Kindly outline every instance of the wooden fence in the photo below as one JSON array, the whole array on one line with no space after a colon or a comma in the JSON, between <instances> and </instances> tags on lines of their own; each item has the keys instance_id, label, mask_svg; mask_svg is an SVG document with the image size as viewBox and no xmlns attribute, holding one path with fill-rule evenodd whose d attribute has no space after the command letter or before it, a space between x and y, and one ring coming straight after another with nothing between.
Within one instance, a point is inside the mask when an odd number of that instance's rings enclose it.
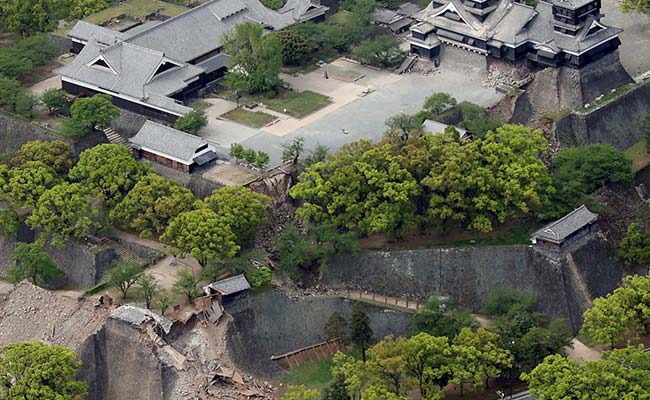
<instances>
[{"instance_id":1,"label":"wooden fence","mask_svg":"<svg viewBox=\"0 0 650 400\"><path fill-rule=\"evenodd\" d=\"M333 356L340 348L338 340L332 340L296 350L294 351L277 356L272 356L271 360L277 362L282 368L289 369L297 367L307 362L312 362L321 360Z\"/></svg>"},{"instance_id":2,"label":"wooden fence","mask_svg":"<svg viewBox=\"0 0 650 400\"><path fill-rule=\"evenodd\" d=\"M412 313L419 311L423 304L415 300L404 298L388 296L359 290L348 290L343 293L343 297L353 300L365 302L372 304L381 305L407 312Z\"/></svg>"}]
</instances>

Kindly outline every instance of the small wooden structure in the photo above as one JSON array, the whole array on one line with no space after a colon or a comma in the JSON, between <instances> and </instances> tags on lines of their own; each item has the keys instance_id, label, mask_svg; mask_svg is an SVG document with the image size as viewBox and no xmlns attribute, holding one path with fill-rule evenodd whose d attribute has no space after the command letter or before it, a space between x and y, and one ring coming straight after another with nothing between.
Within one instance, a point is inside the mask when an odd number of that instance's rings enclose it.
<instances>
[{"instance_id":1,"label":"small wooden structure","mask_svg":"<svg viewBox=\"0 0 650 400\"><path fill-rule=\"evenodd\" d=\"M283 368L288 369L297 367L307 362L312 362L321 360L333 356L340 348L339 339L332 340L320 343L276 356L272 356L271 359L279 364Z\"/></svg>"},{"instance_id":2,"label":"small wooden structure","mask_svg":"<svg viewBox=\"0 0 650 400\"><path fill-rule=\"evenodd\" d=\"M577 240L595 232L598 215L591 212L584 204L560 219L549 224L534 233L530 238L532 243L536 248L557 253L559 253Z\"/></svg>"},{"instance_id":3,"label":"small wooden structure","mask_svg":"<svg viewBox=\"0 0 650 400\"><path fill-rule=\"evenodd\" d=\"M228 300L234 296L251 288L249 283L243 274L231 277L214 282L204 287L203 289L207 296L211 298L216 298L219 303L223 304L224 300Z\"/></svg>"}]
</instances>

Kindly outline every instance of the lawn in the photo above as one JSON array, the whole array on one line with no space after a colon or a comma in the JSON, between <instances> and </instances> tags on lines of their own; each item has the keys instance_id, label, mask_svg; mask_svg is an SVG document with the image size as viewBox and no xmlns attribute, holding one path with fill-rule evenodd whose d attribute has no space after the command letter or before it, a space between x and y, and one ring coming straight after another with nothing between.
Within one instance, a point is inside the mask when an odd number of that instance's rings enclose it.
<instances>
[{"instance_id":1,"label":"lawn","mask_svg":"<svg viewBox=\"0 0 650 400\"><path fill-rule=\"evenodd\" d=\"M220 116L223 118L254 128L260 128L273 121L276 119L274 116L261 112L257 112L251 111L241 108L237 108L226 113Z\"/></svg>"},{"instance_id":2,"label":"lawn","mask_svg":"<svg viewBox=\"0 0 650 400\"><path fill-rule=\"evenodd\" d=\"M629 83L621 86L613 90L606 94L601 96L590 103L588 107L585 107L581 110L584 112L588 112L603 104L608 102L616 98L625 93L636 86L633 84Z\"/></svg>"},{"instance_id":3,"label":"lawn","mask_svg":"<svg viewBox=\"0 0 650 400\"><path fill-rule=\"evenodd\" d=\"M280 382L288 386L304 385L309 388L312 389L322 390L328 386L332 380L331 370L332 364L332 358L327 358L322 360L304 364L288 371L287 374L280 378Z\"/></svg>"},{"instance_id":4,"label":"lawn","mask_svg":"<svg viewBox=\"0 0 650 400\"><path fill-rule=\"evenodd\" d=\"M270 109L300 119L332 103L328 97L321 94L310 91L297 92L295 91L283 91L276 98L262 100L263 104Z\"/></svg>"},{"instance_id":5,"label":"lawn","mask_svg":"<svg viewBox=\"0 0 650 400\"><path fill-rule=\"evenodd\" d=\"M624 149L624 154L632 160L633 164L633 172L637 172L645 167L650 164L650 155L646 150L646 144L643 139L635 144L625 150Z\"/></svg>"},{"instance_id":6,"label":"lawn","mask_svg":"<svg viewBox=\"0 0 650 400\"><path fill-rule=\"evenodd\" d=\"M189 9L182 6L165 2L158 0L127 0L91 15L83 19L84 21L98 25L124 14L128 14L137 18L141 18L159 10L161 14L172 17L180 14ZM61 36L65 36L65 32L72 29L73 23L64 28L52 32L56 35Z\"/></svg>"}]
</instances>

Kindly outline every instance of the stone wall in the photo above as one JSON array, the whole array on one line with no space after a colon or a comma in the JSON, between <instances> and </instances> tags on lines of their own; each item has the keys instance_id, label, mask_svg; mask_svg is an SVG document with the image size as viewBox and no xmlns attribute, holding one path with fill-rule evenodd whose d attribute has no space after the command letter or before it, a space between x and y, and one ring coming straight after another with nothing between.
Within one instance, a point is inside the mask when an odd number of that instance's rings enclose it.
<instances>
[{"instance_id":1,"label":"stone wall","mask_svg":"<svg viewBox=\"0 0 650 400\"><path fill-rule=\"evenodd\" d=\"M620 280L622 268L616 259L615 251L605 240L593 239L578 250L571 253L575 268L569 268L566 259L560 263L552 261L528 246L512 246L417 250L394 252L371 252L340 258L330 262L322 277L322 284L339 288L357 288L392 296L426 299L433 294L448 295L458 304L473 311L478 311L484 304L490 288L506 286L537 295L541 311L554 318L567 318L575 332L580 328L582 313L592 299L614 289Z\"/></svg>"},{"instance_id":2,"label":"stone wall","mask_svg":"<svg viewBox=\"0 0 650 400\"><path fill-rule=\"evenodd\" d=\"M283 372L269 357L279 355L325 341L323 327L333 312L337 311L350 319L352 302L337 298L310 298L299 300L293 300L274 290L257 296L251 296L226 305L226 310L234 317L229 329L228 342L230 354L240 368L263 377L273 378ZM395 311L369 307L368 313L375 338L382 338L388 334L403 335L410 333L410 315Z\"/></svg>"},{"instance_id":3,"label":"stone wall","mask_svg":"<svg viewBox=\"0 0 650 400\"><path fill-rule=\"evenodd\" d=\"M46 251L50 256L65 273L65 278L55 284L58 286L68 285L83 288L89 288L99 283L104 272L113 266L113 262L117 259L117 255L114 249L110 248L105 248L89 247L81 243L73 241L66 241L63 248L57 248L50 246L46 246Z\"/></svg>"},{"instance_id":4,"label":"stone wall","mask_svg":"<svg viewBox=\"0 0 650 400\"><path fill-rule=\"evenodd\" d=\"M580 146L597 143L609 143L621 151L642 139L640 128L643 119L650 111L650 81L643 84L628 91L615 100L601 106L588 113L571 113L557 121L555 130L557 138L562 146Z\"/></svg>"},{"instance_id":5,"label":"stone wall","mask_svg":"<svg viewBox=\"0 0 650 400\"><path fill-rule=\"evenodd\" d=\"M55 44L59 47L59 53L62 54L70 52L72 48L73 43L71 39L67 37L64 37L52 34L48 34L48 37L51 42Z\"/></svg>"},{"instance_id":6,"label":"stone wall","mask_svg":"<svg viewBox=\"0 0 650 400\"><path fill-rule=\"evenodd\" d=\"M77 141L58 137L54 132L22 118L0 111L0 153L11 153L19 150L22 145L35 140L49 141L60 140L65 142L71 145L75 156L87 149L102 143L107 143L107 139L102 133L94 132L84 138Z\"/></svg>"}]
</instances>

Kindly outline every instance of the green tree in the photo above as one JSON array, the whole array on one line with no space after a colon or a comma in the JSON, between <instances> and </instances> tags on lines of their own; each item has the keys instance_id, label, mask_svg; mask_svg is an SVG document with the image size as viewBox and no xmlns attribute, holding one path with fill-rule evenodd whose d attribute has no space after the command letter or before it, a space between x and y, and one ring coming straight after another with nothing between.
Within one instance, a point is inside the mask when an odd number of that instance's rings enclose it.
<instances>
[{"instance_id":1,"label":"green tree","mask_svg":"<svg viewBox=\"0 0 650 400\"><path fill-rule=\"evenodd\" d=\"M631 266L646 266L650 265L650 233L642 232L638 224L636 223L632 223L628 227L626 236L622 240L619 246L618 254L624 260L626 265Z\"/></svg>"},{"instance_id":2,"label":"green tree","mask_svg":"<svg viewBox=\"0 0 650 400\"><path fill-rule=\"evenodd\" d=\"M295 137L292 141L286 142L282 144L282 159L285 163L291 161L294 165L298 163L299 158L303 155L304 151L304 137Z\"/></svg>"},{"instance_id":3,"label":"green tree","mask_svg":"<svg viewBox=\"0 0 650 400\"><path fill-rule=\"evenodd\" d=\"M161 311L161 315L164 316L167 309L171 306L174 301L174 297L172 297L168 291L164 289L159 290L154 296L154 300L155 304L159 307Z\"/></svg>"},{"instance_id":4,"label":"green tree","mask_svg":"<svg viewBox=\"0 0 650 400\"><path fill-rule=\"evenodd\" d=\"M29 119L33 118L34 114L34 109L38 101L37 97L26 91L22 90L16 94L14 107L14 111L18 114L24 117Z\"/></svg>"},{"instance_id":5,"label":"green tree","mask_svg":"<svg viewBox=\"0 0 650 400\"><path fill-rule=\"evenodd\" d=\"M417 223L414 213L413 199L418 193L420 189L416 181L406 169L402 168L399 158L392 154L392 146L388 145L372 148L370 142L361 142L345 146L328 163L317 163L301 174L299 183L292 188L291 196L305 201L305 205L298 210L299 216L309 221L321 224L327 223L363 234L386 233L394 237Z\"/></svg>"},{"instance_id":6,"label":"green tree","mask_svg":"<svg viewBox=\"0 0 650 400\"><path fill-rule=\"evenodd\" d=\"M463 116L463 128L472 134L476 138L484 138L488 131L494 131L506 123L501 117L491 117L485 109L477 105L463 101L459 106Z\"/></svg>"},{"instance_id":7,"label":"green tree","mask_svg":"<svg viewBox=\"0 0 650 400\"><path fill-rule=\"evenodd\" d=\"M337 380L342 378L349 398L353 400L359 400L361 396L361 392L367 381L367 374L364 362L353 357L340 352L337 352L332 359L332 363L333 365L331 370L332 374Z\"/></svg>"},{"instance_id":8,"label":"green tree","mask_svg":"<svg viewBox=\"0 0 650 400\"><path fill-rule=\"evenodd\" d=\"M193 110L188 113L178 118L175 123L174 126L175 129L188 133L195 134L203 127L207 125L208 121L207 117L204 111Z\"/></svg>"},{"instance_id":9,"label":"green tree","mask_svg":"<svg viewBox=\"0 0 650 400\"><path fill-rule=\"evenodd\" d=\"M244 271L245 277L250 283L253 288L263 287L270 284L272 281L273 275L273 271L269 268L265 266L249 268Z\"/></svg>"},{"instance_id":10,"label":"green tree","mask_svg":"<svg viewBox=\"0 0 650 400\"><path fill-rule=\"evenodd\" d=\"M11 169L9 175L8 186L4 188L14 201L18 202L21 206L29 208L34 207L45 191L57 185L60 181L55 170L39 161L28 161L20 167Z\"/></svg>"},{"instance_id":11,"label":"green tree","mask_svg":"<svg viewBox=\"0 0 650 400\"><path fill-rule=\"evenodd\" d=\"M14 50L23 57L31 61L33 67L39 67L47 65L50 61L59 55L59 47L51 40L49 38L47 34L39 34L24 38L18 41L12 48Z\"/></svg>"},{"instance_id":12,"label":"green tree","mask_svg":"<svg viewBox=\"0 0 650 400\"><path fill-rule=\"evenodd\" d=\"M635 12L642 13L640 14L650 15L650 2L647 0L623 0L620 5L624 12L628 13Z\"/></svg>"},{"instance_id":13,"label":"green tree","mask_svg":"<svg viewBox=\"0 0 650 400\"><path fill-rule=\"evenodd\" d=\"M270 159L270 157L268 153L262 151L258 151L256 157L255 161L255 165L259 168L264 168L269 163Z\"/></svg>"},{"instance_id":14,"label":"green tree","mask_svg":"<svg viewBox=\"0 0 650 400\"><path fill-rule=\"evenodd\" d=\"M51 88L44 91L39 100L48 108L50 114L63 111L68 107L68 96L66 92L61 89Z\"/></svg>"},{"instance_id":15,"label":"green tree","mask_svg":"<svg viewBox=\"0 0 650 400\"><path fill-rule=\"evenodd\" d=\"M51 0L5 0L0 5L0 21L3 28L10 32L16 33L24 37L32 35L39 32L46 32L51 30L56 26L55 11L56 4Z\"/></svg>"},{"instance_id":16,"label":"green tree","mask_svg":"<svg viewBox=\"0 0 650 400\"><path fill-rule=\"evenodd\" d=\"M587 333L594 343L602 343L607 344L612 348L624 335L632 329L638 328L639 323L636 319L636 315L634 311L626 302L627 299L623 291L619 290L607 296L594 299L593 306L584 312L582 330Z\"/></svg>"},{"instance_id":17,"label":"green tree","mask_svg":"<svg viewBox=\"0 0 650 400\"><path fill-rule=\"evenodd\" d=\"M85 137L92 132L92 128L84 123L73 118L69 117L64 119L62 124L58 131L58 135L65 138L75 139L76 140L81 139Z\"/></svg>"},{"instance_id":18,"label":"green tree","mask_svg":"<svg viewBox=\"0 0 650 400\"><path fill-rule=\"evenodd\" d=\"M321 396L318 390L313 389L309 389L303 385L297 386L288 386L286 394L282 398L282 400L320 400Z\"/></svg>"},{"instance_id":19,"label":"green tree","mask_svg":"<svg viewBox=\"0 0 650 400\"><path fill-rule=\"evenodd\" d=\"M118 226L136 230L143 238L162 235L172 219L184 212L192 210L197 200L189 189L173 181L155 174L150 173L137 182L123 199L110 213L111 220Z\"/></svg>"},{"instance_id":20,"label":"green tree","mask_svg":"<svg viewBox=\"0 0 650 400\"><path fill-rule=\"evenodd\" d=\"M48 345L40 342L34 341L11 344L0 347L0 398L13 399L66 400L81 400L86 397L88 389L87 383L77 380L76 377L82 365L73 351L62 346Z\"/></svg>"},{"instance_id":21,"label":"green tree","mask_svg":"<svg viewBox=\"0 0 650 400\"><path fill-rule=\"evenodd\" d=\"M207 208L203 208L196 210L188 211L180 214L171 221L165 232L161 237L161 240L168 242L176 248L177 254L183 255L189 254L205 267L209 261L217 261L234 256L240 247L236 243L237 238L231 229L226 218Z\"/></svg>"},{"instance_id":22,"label":"green tree","mask_svg":"<svg viewBox=\"0 0 650 400\"><path fill-rule=\"evenodd\" d=\"M13 167L18 167L23 165L30 161L35 161L40 162L54 169L59 174L66 174L74 163L74 159L71 147L67 143L60 141L47 141L35 140L27 143L21 146L20 150L13 155L9 161L9 165Z\"/></svg>"},{"instance_id":23,"label":"green tree","mask_svg":"<svg viewBox=\"0 0 650 400\"><path fill-rule=\"evenodd\" d=\"M281 82L279 75L282 64L282 48L277 35L263 35L263 29L260 24L252 23L242 23L237 25L233 31L225 33L221 39L224 48L224 52L231 56L232 66L225 77L228 85L234 89L254 93L267 92L279 86Z\"/></svg>"},{"instance_id":24,"label":"green tree","mask_svg":"<svg viewBox=\"0 0 650 400\"><path fill-rule=\"evenodd\" d=\"M12 109L15 105L16 99L16 95L22 90L20 84L17 80L5 77L0 74L0 107L5 106Z\"/></svg>"},{"instance_id":25,"label":"green tree","mask_svg":"<svg viewBox=\"0 0 650 400\"><path fill-rule=\"evenodd\" d=\"M404 345L406 341L402 337L395 339L390 334L367 350L368 360L365 365L368 371L373 377L375 385L382 386L388 389L393 393L398 396L409 391L410 388L408 383L406 363L402 354Z\"/></svg>"},{"instance_id":26,"label":"green tree","mask_svg":"<svg viewBox=\"0 0 650 400\"><path fill-rule=\"evenodd\" d=\"M12 48L0 48L0 76L3 76L7 78L15 79L30 72L33 67L31 61Z\"/></svg>"},{"instance_id":27,"label":"green tree","mask_svg":"<svg viewBox=\"0 0 650 400\"><path fill-rule=\"evenodd\" d=\"M300 65L305 62L311 51L310 44L304 35L297 30L288 29L284 29L276 33L281 46L282 56L283 63L287 65Z\"/></svg>"},{"instance_id":28,"label":"green tree","mask_svg":"<svg viewBox=\"0 0 650 400\"><path fill-rule=\"evenodd\" d=\"M352 400L348 394L347 388L345 384L345 377L342 375L336 375L333 380L333 381L323 392L321 400Z\"/></svg>"},{"instance_id":29,"label":"green tree","mask_svg":"<svg viewBox=\"0 0 650 400\"><path fill-rule=\"evenodd\" d=\"M303 162L306 167L309 167L317 163L321 162L325 162L329 153L329 147L319 144L315 148L309 151L307 156L305 157Z\"/></svg>"},{"instance_id":30,"label":"green tree","mask_svg":"<svg viewBox=\"0 0 650 400\"><path fill-rule=\"evenodd\" d=\"M103 129L109 127L112 120L120 115L120 110L112 103L111 96L104 94L98 94L94 96L86 98L80 98L75 101L70 108L71 116L74 120L90 128Z\"/></svg>"},{"instance_id":31,"label":"green tree","mask_svg":"<svg viewBox=\"0 0 650 400\"><path fill-rule=\"evenodd\" d=\"M46 285L57 279L62 278L64 274L57 265L44 251L39 243L18 243L14 249L13 260L16 261L16 266L7 274L13 277L10 281L15 284L25 279L29 279L33 283L37 285Z\"/></svg>"},{"instance_id":32,"label":"green tree","mask_svg":"<svg viewBox=\"0 0 650 400\"><path fill-rule=\"evenodd\" d=\"M362 361L366 363L366 351L369 346L373 336L373 331L370 326L370 321L363 305L359 303L354 303L353 306L350 324L350 340L354 345L358 347L362 355Z\"/></svg>"},{"instance_id":33,"label":"green tree","mask_svg":"<svg viewBox=\"0 0 650 400\"><path fill-rule=\"evenodd\" d=\"M409 397L398 395L392 392L381 385L377 384L372 384L365 389L362 395L361 400L409 400Z\"/></svg>"},{"instance_id":34,"label":"green tree","mask_svg":"<svg viewBox=\"0 0 650 400\"><path fill-rule=\"evenodd\" d=\"M173 287L173 292L177 295L185 296L190 304L194 304L194 300L201 295L201 290L198 286L199 281L197 276L191 272L186 270L181 270L177 272L177 279Z\"/></svg>"},{"instance_id":35,"label":"green tree","mask_svg":"<svg viewBox=\"0 0 650 400\"><path fill-rule=\"evenodd\" d=\"M253 149L246 149L244 155L244 159L250 164L256 163L255 162L257 158L257 152Z\"/></svg>"},{"instance_id":36,"label":"green tree","mask_svg":"<svg viewBox=\"0 0 650 400\"><path fill-rule=\"evenodd\" d=\"M122 294L123 298L127 297L129 289L135 284L137 283L144 269L142 265L132 261L127 261L117 260L114 267L106 272L106 281L108 285L118 288Z\"/></svg>"},{"instance_id":37,"label":"green tree","mask_svg":"<svg viewBox=\"0 0 650 400\"><path fill-rule=\"evenodd\" d=\"M324 331L325 337L328 341L337 339L344 343L346 342L347 337L348 325L347 321L343 315L339 312L335 312L330 315L328 320L323 329Z\"/></svg>"},{"instance_id":38,"label":"green tree","mask_svg":"<svg viewBox=\"0 0 650 400\"><path fill-rule=\"evenodd\" d=\"M387 133L388 136L393 135L399 135L402 140L405 141L412 135L416 136L419 135L422 129L422 121L415 115L401 113L387 119L385 123L389 130Z\"/></svg>"},{"instance_id":39,"label":"green tree","mask_svg":"<svg viewBox=\"0 0 650 400\"><path fill-rule=\"evenodd\" d=\"M125 146L114 144L102 144L84 151L80 155L79 161L69 174L70 179L82 183L91 189L97 189L108 206L113 207L118 204L129 191L134 187L136 183L148 173L148 168L136 160L130 150Z\"/></svg>"},{"instance_id":40,"label":"green tree","mask_svg":"<svg viewBox=\"0 0 650 400\"><path fill-rule=\"evenodd\" d=\"M448 93L442 92L436 92L427 98L424 103L423 108L426 111L431 115L435 115L440 114L457 105L457 100Z\"/></svg>"},{"instance_id":41,"label":"green tree","mask_svg":"<svg viewBox=\"0 0 650 400\"><path fill-rule=\"evenodd\" d=\"M102 226L98 221L98 214L89 201L89 194L87 189L79 184L61 183L44 192L38 200L31 214L26 220L28 226L42 229L44 234L52 238L55 245L62 244L61 239L66 239L71 237L84 238L93 233Z\"/></svg>"},{"instance_id":42,"label":"green tree","mask_svg":"<svg viewBox=\"0 0 650 400\"><path fill-rule=\"evenodd\" d=\"M420 393L422 399L431 399L439 397L442 393L441 391L447 384L451 376L452 353L448 338L440 336L432 336L426 333L422 332L406 340L402 350L406 370L417 380Z\"/></svg>"},{"instance_id":43,"label":"green tree","mask_svg":"<svg viewBox=\"0 0 650 400\"><path fill-rule=\"evenodd\" d=\"M162 290L156 278L152 274L148 273L143 273L138 277L136 282L138 286L137 288L140 299L141 298L144 300L147 308L150 309L158 293Z\"/></svg>"},{"instance_id":44,"label":"green tree","mask_svg":"<svg viewBox=\"0 0 650 400\"><path fill-rule=\"evenodd\" d=\"M281 269L289 273L294 279L298 277L301 270L310 270L315 261L318 257L306 236L301 233L294 224L288 224L279 234L274 237L274 248L278 255L280 261L279 265Z\"/></svg>"},{"instance_id":45,"label":"green tree","mask_svg":"<svg viewBox=\"0 0 650 400\"><path fill-rule=\"evenodd\" d=\"M405 56L404 52L400 49L398 39L391 35L383 35L362 42L362 43L353 50L352 55L363 63L379 67L393 67L397 66L401 63Z\"/></svg>"},{"instance_id":46,"label":"green tree","mask_svg":"<svg viewBox=\"0 0 650 400\"><path fill-rule=\"evenodd\" d=\"M485 385L485 387L489 387L489 379L498 376L506 369L511 367L513 362L511 353L507 350L500 347L498 335L483 328L478 328L476 331L469 328L463 328L460 332L454 339L454 344L466 346L471 346L477 350L476 367L477 371L482 374Z\"/></svg>"},{"instance_id":47,"label":"green tree","mask_svg":"<svg viewBox=\"0 0 650 400\"><path fill-rule=\"evenodd\" d=\"M450 299L442 299L435 295L432 295L425 304L413 317L413 322L417 332L425 332L434 336L439 336L454 337L465 327L477 327L477 322L466 310L456 307Z\"/></svg>"},{"instance_id":48,"label":"green tree","mask_svg":"<svg viewBox=\"0 0 650 400\"><path fill-rule=\"evenodd\" d=\"M521 292L509 287L495 287L489 291L485 304L481 310L481 313L491 316L502 316L506 315L514 310L516 311L523 310L532 311L536 308L537 300L534 294L527 292Z\"/></svg>"},{"instance_id":49,"label":"green tree","mask_svg":"<svg viewBox=\"0 0 650 400\"><path fill-rule=\"evenodd\" d=\"M72 6L69 12L71 18L77 19L81 19L87 16L95 13L109 7L111 4L110 0L74 0L71 5Z\"/></svg>"},{"instance_id":50,"label":"green tree","mask_svg":"<svg viewBox=\"0 0 650 400\"><path fill-rule=\"evenodd\" d=\"M284 6L285 2L285 0L261 0L261 1L264 6L273 10L278 10Z\"/></svg>"},{"instance_id":51,"label":"green tree","mask_svg":"<svg viewBox=\"0 0 650 400\"><path fill-rule=\"evenodd\" d=\"M221 217L225 219L230 228L237 238L237 242L241 244L252 241L255 237L258 227L270 222L269 209L272 204L271 198L242 186L227 186L213 191L211 195L204 199L205 205Z\"/></svg>"},{"instance_id":52,"label":"green tree","mask_svg":"<svg viewBox=\"0 0 650 400\"><path fill-rule=\"evenodd\" d=\"M229 156L235 158L236 162L238 162L238 160L246 158L245 157L245 151L244 146L238 143L231 144L229 155L231 155Z\"/></svg>"},{"instance_id":53,"label":"green tree","mask_svg":"<svg viewBox=\"0 0 650 400\"><path fill-rule=\"evenodd\" d=\"M465 345L456 341L451 346L453 356L453 360L451 364L452 375L449 382L457 386L459 390L460 397L463 396L465 385L470 384L475 388L479 388L483 385L482 376L478 362L480 355L480 350L472 346Z\"/></svg>"},{"instance_id":54,"label":"green tree","mask_svg":"<svg viewBox=\"0 0 650 400\"><path fill-rule=\"evenodd\" d=\"M531 393L541 398L556 399L577 399L588 398L592 400L627 399L645 399L650 391L650 353L644 353L642 348L627 347L627 348L605 352L601 361L587 361L579 365L573 360L557 355L549 356L529 374L522 374L522 379L528 383Z\"/></svg>"}]
</instances>

